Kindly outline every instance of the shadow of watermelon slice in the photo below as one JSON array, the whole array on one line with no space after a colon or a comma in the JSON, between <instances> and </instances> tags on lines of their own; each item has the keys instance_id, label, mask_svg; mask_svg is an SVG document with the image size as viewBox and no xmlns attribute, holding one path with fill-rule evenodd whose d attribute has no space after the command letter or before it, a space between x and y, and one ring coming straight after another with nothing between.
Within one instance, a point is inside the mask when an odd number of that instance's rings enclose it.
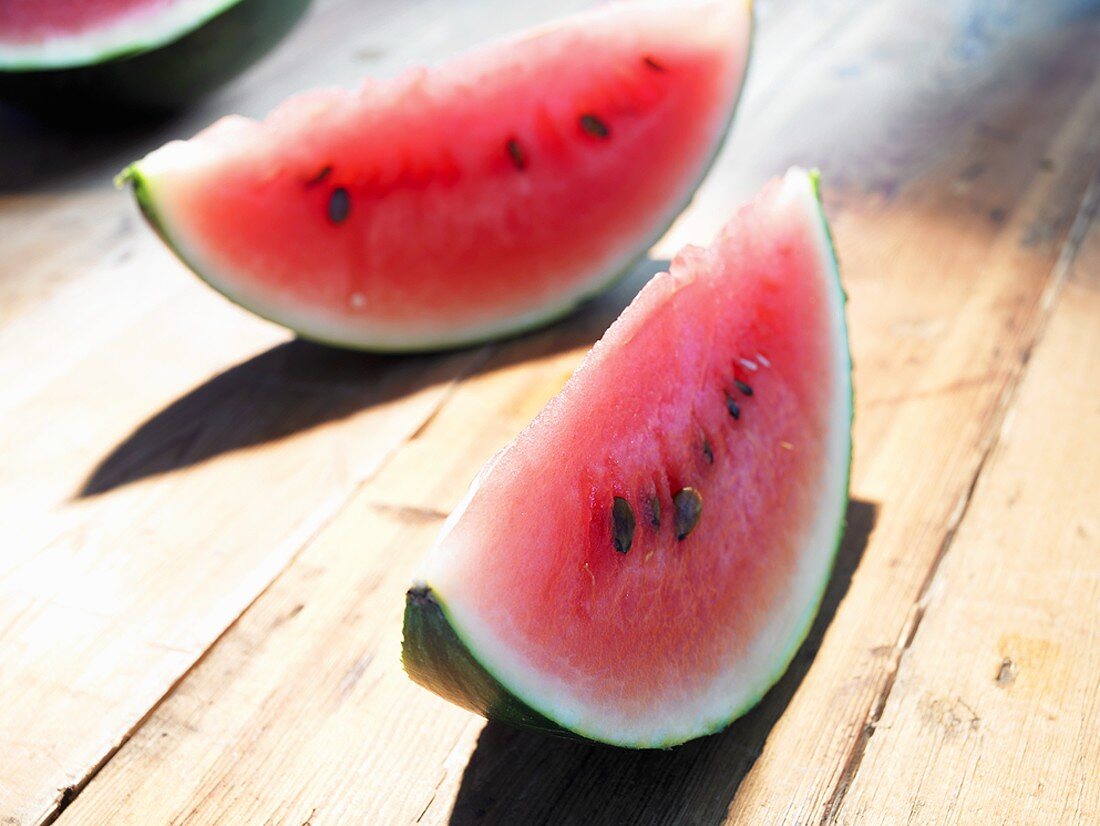
<instances>
[{"instance_id":1,"label":"shadow of watermelon slice","mask_svg":"<svg viewBox=\"0 0 1100 826\"><path fill-rule=\"evenodd\" d=\"M814 661L824 637L860 563L879 514L878 504L853 498L847 509L847 525L820 611L808 635L783 678L768 692L759 705L723 732L665 751L628 751L604 746L544 736L492 722L486 724L463 774L449 823L454 824L554 821L560 823L603 822L627 823L650 822L707 824L724 822L741 783L751 770L776 722L780 719Z\"/></svg>"}]
</instances>

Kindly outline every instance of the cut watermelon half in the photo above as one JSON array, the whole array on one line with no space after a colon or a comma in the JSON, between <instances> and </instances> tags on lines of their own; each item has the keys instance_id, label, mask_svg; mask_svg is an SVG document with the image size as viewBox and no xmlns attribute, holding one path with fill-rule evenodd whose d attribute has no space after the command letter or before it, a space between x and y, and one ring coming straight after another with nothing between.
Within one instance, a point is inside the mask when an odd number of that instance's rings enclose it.
<instances>
[{"instance_id":1,"label":"cut watermelon half","mask_svg":"<svg viewBox=\"0 0 1100 826\"><path fill-rule=\"evenodd\" d=\"M163 110L174 108L212 89L247 67L277 43L302 14L310 0L21 0L0 0L0 99L40 112L67 115L66 109L74 107L82 113L101 111L116 112L121 107Z\"/></svg>"},{"instance_id":2,"label":"cut watermelon half","mask_svg":"<svg viewBox=\"0 0 1100 826\"><path fill-rule=\"evenodd\" d=\"M406 603L403 660L411 678L460 705L504 722L629 747L667 747L720 729L755 704L785 671L812 622L830 574L845 519L851 448L852 390L842 287L814 176L794 169L733 218L710 249L688 247L643 289L536 420L485 467L431 549Z\"/></svg>"},{"instance_id":3,"label":"cut watermelon half","mask_svg":"<svg viewBox=\"0 0 1100 826\"><path fill-rule=\"evenodd\" d=\"M605 287L661 235L688 201L727 132L746 69L751 31L750 6L731 0L649 1L605 6L474 52L436 68L415 70L392 80L368 82L359 90L327 89L303 94L283 104L262 122L228 117L187 142L171 142L125 171L146 216L180 257L211 285L248 309L322 342L376 350L416 350L458 345L509 334L553 319Z\"/></svg>"}]
</instances>

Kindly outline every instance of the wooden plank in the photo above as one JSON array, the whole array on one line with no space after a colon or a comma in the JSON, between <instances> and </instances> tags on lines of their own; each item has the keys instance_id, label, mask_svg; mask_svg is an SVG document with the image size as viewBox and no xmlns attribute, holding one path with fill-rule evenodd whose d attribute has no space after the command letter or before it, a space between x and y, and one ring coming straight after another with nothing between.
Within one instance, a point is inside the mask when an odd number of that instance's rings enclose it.
<instances>
[{"instance_id":1,"label":"wooden plank","mask_svg":"<svg viewBox=\"0 0 1100 826\"><path fill-rule=\"evenodd\" d=\"M950 536L1004 413L1004 403L1044 317L1049 277L1082 199L1086 181L1100 159L1100 72L1090 57L1100 43L1100 18L1062 16L1000 31L980 16L986 4L958 4L951 17L988 34L980 45L985 65L959 59L960 38L945 31L943 38L894 28L877 49L911 57L910 71L923 80L935 77L951 104L937 106L929 88L919 83L908 97L896 81L888 110L912 108L908 125L893 120L894 129L928 130L917 139L926 153L898 148L894 157L922 174L888 203L877 220L854 224L843 217L837 230L848 272L881 273L863 306L854 292L852 310L856 354L857 420L854 489L860 497L881 503L881 515L860 569L810 671L776 725L766 732L767 746L739 786L728 811L731 822L815 822L832 815L893 682L899 655L912 629L928 577ZM885 168L872 172L886 198L897 185ZM930 9L913 9L914 19L927 19ZM928 60L940 48L939 62Z\"/></svg>"},{"instance_id":2,"label":"wooden plank","mask_svg":"<svg viewBox=\"0 0 1100 826\"><path fill-rule=\"evenodd\" d=\"M482 723L409 684L397 663L402 593L417 559L481 462L516 432L563 382L589 340L611 316L621 293L547 333L510 344L476 376L464 381L423 431L406 445L223 638L64 812L62 822L281 822L404 821L709 822L724 817L751 822L810 822L826 814L869 720L889 688L912 613L1004 415L1003 403L1045 318L1044 296L1100 150L1094 127L1100 113L1100 79L1088 48L1098 35L1095 21L1015 18L973 44L972 20L989 9L979 1L945 7L895 1L858 15L803 61L784 62L789 76L758 80L775 95L751 94L730 148L693 208L672 234L700 239L727 211L727 201L794 159L820 163L837 185L827 192L847 278L857 370L857 405L854 525L822 620L788 676L760 707L725 734L667 753L634 753L563 743ZM915 23L899 32L898 17Z\"/></svg>"},{"instance_id":3,"label":"wooden plank","mask_svg":"<svg viewBox=\"0 0 1100 826\"><path fill-rule=\"evenodd\" d=\"M139 324L142 333L96 350L87 359L113 365L80 372L85 363L8 415L3 432L5 511L15 516L3 530L5 550L0 582L0 695L21 700L0 705L0 806L3 813L31 823L49 814L64 788L80 783L287 563L299 549L440 405L456 376L485 357L473 350L443 360L398 362L340 355L298 342L279 344L170 400L189 372L212 362L211 354L194 353L162 369L161 361L180 345L179 328L157 313ZM231 325L212 324L220 309L199 315L221 346L234 341ZM139 392L116 394L110 388L128 388L134 375L158 376ZM40 518L32 524L15 522L20 504ZM49 416L51 440L37 438ZM150 346L134 352L135 339Z\"/></svg>"},{"instance_id":4,"label":"wooden plank","mask_svg":"<svg viewBox=\"0 0 1100 826\"><path fill-rule=\"evenodd\" d=\"M140 223L128 198L110 190L110 179L127 161L171 137L187 135L226 110L258 115L291 92L311 83L353 82L366 70L383 75L587 3L504 4L489 18L479 2L364 3L334 0L322 4L274 57L179 121L103 135L67 135L6 118L0 124L0 257L7 263L0 279L0 418L3 423L0 512L0 688L30 699L0 712L0 745L14 758L0 766L0 815L30 823L48 815L103 761L170 686L355 489L449 392L449 382L482 360L484 352L408 362L345 358L286 341L285 334L230 307L204 290L169 257ZM818 0L801 17L826 8L856 5Z\"/></svg>"},{"instance_id":5,"label":"wooden plank","mask_svg":"<svg viewBox=\"0 0 1100 826\"><path fill-rule=\"evenodd\" d=\"M129 160L171 137L189 135L224 111L261 112L303 85L356 82L365 69L393 73L415 54L421 59L461 47L472 34L475 3L444 17L445 1L400 4L324 1L273 58L192 112L168 123L104 135L67 135L4 116L0 126L0 344L0 535L0 696L20 699L0 706L0 821L32 824L52 815L296 553L445 399L455 379L483 362L490 350L469 350L436 358L393 359L345 355L289 340L286 333L228 305L184 271L141 223L129 196L111 190L111 177ZM388 54L366 48L363 37L406 44ZM488 28L507 29L514 16L505 13ZM529 15L552 13L544 3Z\"/></svg>"},{"instance_id":6,"label":"wooden plank","mask_svg":"<svg viewBox=\"0 0 1100 826\"><path fill-rule=\"evenodd\" d=\"M1048 329L1028 363L1027 374L977 484L963 520L927 592L920 624L902 659L894 685L837 817L839 823L898 822L921 824L988 822L1084 824L1100 822L1100 644L1100 395L1100 221L1096 220L1094 199L1092 231L1057 302ZM1093 196L1100 199L1100 178Z\"/></svg>"},{"instance_id":7,"label":"wooden plank","mask_svg":"<svg viewBox=\"0 0 1100 826\"><path fill-rule=\"evenodd\" d=\"M444 414L433 419L317 538L182 683L62 816L63 821L147 823L186 817L193 823L244 822L284 822L362 820L384 823L412 820L424 809L443 770L457 776L483 722L411 685L399 665L400 625L404 594L413 566L468 483L468 472L526 422L539 402L558 390L591 340L607 326L649 273L643 273L567 324L515 343L454 392ZM123 790L139 774L148 781ZM211 681L218 681L217 697L210 697ZM451 769L442 768L453 751Z\"/></svg>"}]
</instances>

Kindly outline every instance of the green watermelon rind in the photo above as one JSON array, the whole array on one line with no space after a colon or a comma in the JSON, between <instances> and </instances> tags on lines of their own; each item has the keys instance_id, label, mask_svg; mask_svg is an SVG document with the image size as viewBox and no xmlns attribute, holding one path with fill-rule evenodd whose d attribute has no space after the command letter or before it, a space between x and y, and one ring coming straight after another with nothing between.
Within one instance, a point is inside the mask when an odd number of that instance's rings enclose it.
<instances>
[{"instance_id":1,"label":"green watermelon rind","mask_svg":"<svg viewBox=\"0 0 1100 826\"><path fill-rule=\"evenodd\" d=\"M142 172L142 160L132 164L116 177L116 185L131 184L138 204L146 220L178 259L211 288L240 307L266 320L291 330L300 338L327 346L387 354L421 353L475 346L525 334L545 327L569 315L586 302L610 290L645 260L647 253L669 230L680 216L691 204L699 188L726 144L749 74L755 34L755 13L752 1L746 3L749 27L741 81L716 145L685 197L647 240L639 245L640 252L631 254L624 262L607 268L608 275L597 279L579 294L567 297L563 301L531 311L518 319L514 316L501 319L497 324L479 329L476 333L458 334L429 339L420 338L397 342L391 338L353 341L290 323L277 312L258 307L257 303L239 295L207 273L194 256L186 253L182 244L175 240L156 206L153 179Z\"/></svg>"},{"instance_id":2,"label":"green watermelon rind","mask_svg":"<svg viewBox=\"0 0 1100 826\"><path fill-rule=\"evenodd\" d=\"M66 109L73 109L84 115L100 113L111 115L127 110L170 111L230 80L261 57L286 35L307 9L310 0L221 0L175 28L166 28L155 36L139 37L115 44L80 59L0 59L0 99L30 111L67 119Z\"/></svg>"},{"instance_id":3,"label":"green watermelon rind","mask_svg":"<svg viewBox=\"0 0 1100 826\"><path fill-rule=\"evenodd\" d=\"M405 670L413 680L429 688L442 697L490 719L560 737L583 739L544 716L510 692L473 656L467 644L457 635L440 599L428 587L416 587L408 591L404 619L402 659Z\"/></svg>"},{"instance_id":4,"label":"green watermelon rind","mask_svg":"<svg viewBox=\"0 0 1100 826\"><path fill-rule=\"evenodd\" d=\"M479 660L449 614L444 599L426 584L409 590L406 601L402 658L405 669L412 679L454 703L496 721L565 738L596 742L628 748L671 748L686 742L682 737L650 742L614 742L605 737L594 736L580 728L568 728L553 721L554 711L512 691ZM842 515L836 530L826 572L790 646L776 658L776 668L761 684L761 690L750 696L722 720L692 737L710 735L721 731L756 706L787 671L808 635L820 608L834 569L846 526L846 520ZM807 173L816 199L819 218L825 234L834 284L841 298L840 332L843 336L847 361L837 367L851 375L851 357L845 311L847 296L842 285L833 236L824 211L819 173L816 169ZM849 497L853 443L849 437L840 513L844 513ZM853 420L854 392L849 379L847 421L850 435Z\"/></svg>"}]
</instances>

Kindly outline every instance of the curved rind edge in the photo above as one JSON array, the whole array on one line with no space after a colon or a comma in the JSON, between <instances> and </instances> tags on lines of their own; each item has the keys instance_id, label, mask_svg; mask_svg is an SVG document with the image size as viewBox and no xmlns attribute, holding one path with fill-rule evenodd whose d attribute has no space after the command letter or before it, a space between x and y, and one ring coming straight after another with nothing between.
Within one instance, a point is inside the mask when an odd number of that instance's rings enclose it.
<instances>
[{"instance_id":1,"label":"curved rind edge","mask_svg":"<svg viewBox=\"0 0 1100 826\"><path fill-rule=\"evenodd\" d=\"M637 246L639 251L629 257L627 263L610 266L605 275L595 277L587 289L560 304L550 305L518 322L515 317L502 319L498 326L480 330L474 334L460 332L433 340L384 341L380 339L354 341L292 324L256 307L255 303L232 294L185 255L180 246L173 242L164 221L153 218L157 213L149 179L139 173L141 161L134 162L116 178L116 182L130 180L143 213L157 234L179 259L201 280L228 300L259 317L290 330L303 339L331 347L387 354L435 352L479 345L525 334L545 327L569 315L584 303L608 291L629 274L646 255L647 251L663 237L692 202L700 185L709 173L727 141L751 70L751 60L755 39L755 14L752 2L747 2L748 34L741 81L720 138L685 199L655 233Z\"/></svg>"},{"instance_id":2,"label":"curved rind edge","mask_svg":"<svg viewBox=\"0 0 1100 826\"><path fill-rule=\"evenodd\" d=\"M190 269L194 270L182 252L176 245L169 234L157 210L150 189L149 180L141 173L140 162L136 162L127 167L114 178L114 185L118 188L124 188L127 184L131 187L136 202L145 220L161 240L176 257Z\"/></svg>"},{"instance_id":3,"label":"curved rind edge","mask_svg":"<svg viewBox=\"0 0 1100 826\"><path fill-rule=\"evenodd\" d=\"M821 173L816 167L806 173L816 204L817 216L824 234L835 287L840 294L840 329L843 334L846 358L845 368L848 379L848 454L846 458L844 483L841 488L841 515L834 538L826 573L821 580L817 595L811 604L801 631L794 638L791 646L778 661L780 666L769 679L764 690L745 704L714 731L722 730L758 704L772 687L776 685L790 667L799 650L806 640L820 611L824 597L835 570L837 559L847 525L846 515L850 494L853 441L851 437L854 420L854 386L851 380L852 368L850 341L846 314L847 294L843 287L833 234L825 213L821 189Z\"/></svg>"},{"instance_id":4,"label":"curved rind edge","mask_svg":"<svg viewBox=\"0 0 1100 826\"><path fill-rule=\"evenodd\" d=\"M838 523L826 572L821 580L817 595L810 605L802 629L793 639L792 646L776 661L781 665L768 680L763 691L749 700L710 734L722 730L756 706L771 689L779 682L790 667L802 645L806 640L820 611L824 597L835 570L837 559L847 525L846 511L850 498L850 493L853 441L851 436L854 419L854 387L851 380L852 370L849 335L846 314L847 294L843 287L835 245L835 241L825 213L821 189L821 175L817 167L805 172L816 202L817 216L824 234L835 287L839 292L841 301L840 326L843 336L847 360L845 365L848 378L848 454L846 458L845 477L842 489L841 517Z\"/></svg>"},{"instance_id":5,"label":"curved rind edge","mask_svg":"<svg viewBox=\"0 0 1100 826\"><path fill-rule=\"evenodd\" d=\"M302 339L326 346L386 354L405 354L435 352L484 344L544 327L569 314L581 303L591 297L587 295L579 297L565 305L551 307L546 314L519 326L502 325L497 331L479 336L428 342L411 342L402 346L354 343L294 327L229 292L206 275L203 269L191 260L172 236L156 205L150 178L141 172L141 162L137 161L118 174L113 181L117 187L131 186L135 200L145 220L175 257L207 286L234 304L260 318L290 330ZM637 259L620 273L614 275L615 280L623 277L637 263Z\"/></svg>"},{"instance_id":6,"label":"curved rind edge","mask_svg":"<svg viewBox=\"0 0 1100 826\"><path fill-rule=\"evenodd\" d=\"M0 63L0 72L22 73L47 70L57 71L101 64L110 61L132 57L167 46L185 37L245 0L222 0L222 2L213 4L203 13L199 14L176 29L166 30L161 36L151 39L138 38L122 42L107 48L86 60L65 63L28 61L20 63Z\"/></svg>"},{"instance_id":7,"label":"curved rind edge","mask_svg":"<svg viewBox=\"0 0 1100 826\"><path fill-rule=\"evenodd\" d=\"M841 324L847 356L848 396L848 451L842 495L841 513L827 567L815 598L809 603L802 629L793 637L791 647L776 658L777 668L764 683L761 691L749 697L720 721L690 737L642 742L617 741L565 728L551 719L552 709L539 710L508 688L479 661L448 618L441 597L426 585L415 586L407 594L402 661L411 679L448 700L492 720L552 735L634 749L667 749L695 739L720 732L755 707L786 673L812 628L833 575L847 523L844 515L849 498L852 457L851 429L854 416L854 392L851 380L850 342L844 308L848 298L843 290L833 236L826 217L821 196L820 173L815 169L807 173L826 240L829 260L835 285L841 296Z\"/></svg>"},{"instance_id":8,"label":"curved rind edge","mask_svg":"<svg viewBox=\"0 0 1100 826\"><path fill-rule=\"evenodd\" d=\"M428 586L418 586L407 591L404 618L402 652L402 663L407 674L414 681L447 700L490 719L551 735L573 739L584 739L558 725L518 699L481 665L454 630L439 599Z\"/></svg>"}]
</instances>

